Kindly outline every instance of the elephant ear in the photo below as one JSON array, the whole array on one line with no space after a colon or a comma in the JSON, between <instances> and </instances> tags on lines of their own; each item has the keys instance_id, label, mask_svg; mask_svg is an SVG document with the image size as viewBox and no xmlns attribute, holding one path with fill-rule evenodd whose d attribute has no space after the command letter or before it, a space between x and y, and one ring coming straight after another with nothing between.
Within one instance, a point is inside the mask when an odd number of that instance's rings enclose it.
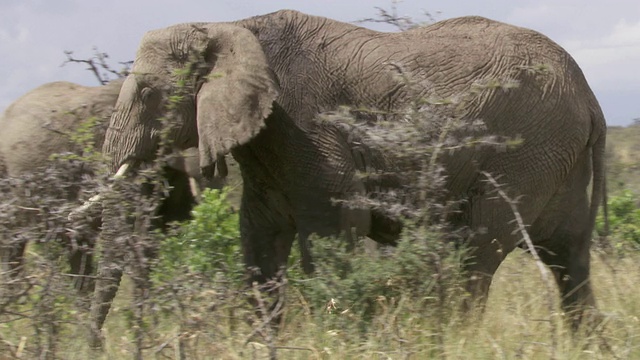
<instances>
[{"instance_id":1,"label":"elephant ear","mask_svg":"<svg viewBox=\"0 0 640 360\"><path fill-rule=\"evenodd\" d=\"M200 165L204 173L211 172L217 158L229 152L233 147L244 144L256 135L265 124L264 120L271 112L272 105L278 94L277 80L268 65L266 57L256 37L247 29L233 25L217 24L207 29L206 37L205 58L212 65L211 70L202 83L196 95L197 107L197 123L199 139Z\"/></svg>"}]
</instances>

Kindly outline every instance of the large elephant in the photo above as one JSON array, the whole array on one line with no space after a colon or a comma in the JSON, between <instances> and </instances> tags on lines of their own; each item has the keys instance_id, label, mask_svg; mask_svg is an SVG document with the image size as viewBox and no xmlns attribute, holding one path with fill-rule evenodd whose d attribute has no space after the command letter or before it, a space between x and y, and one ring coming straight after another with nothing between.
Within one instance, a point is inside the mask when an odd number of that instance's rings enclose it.
<instances>
[{"instance_id":1,"label":"large elephant","mask_svg":"<svg viewBox=\"0 0 640 360\"><path fill-rule=\"evenodd\" d=\"M2 177L18 177L41 171L51 164L51 154L72 153L82 155L83 148L74 139L79 125L92 118L94 125L89 133L96 148L101 149L108 122L124 80L119 78L103 86L89 87L67 82L54 82L43 85L24 95L9 106L0 119L0 168ZM169 197L165 199L160 211L162 223L188 218L195 201L192 179L197 179L196 191L202 186L220 186L220 184L205 181L200 175L198 153L192 149L187 149L184 153L173 158L165 170L165 174L172 187ZM91 224L94 231L80 234L73 241L67 239L66 243L78 245L70 248L69 259L72 273L78 275L88 275L93 271L92 250L101 220L98 216ZM3 239L2 249L2 265L4 270L14 274L21 268L26 244L23 238ZM76 287L82 291L89 291L94 283L81 276L76 278ZM59 197L65 197L67 201L77 200L79 188L73 187L67 193L59 189ZM83 174L91 174L92 168L87 164L77 168L77 174L71 177L78 181ZM13 191L20 199L24 194L24 189L18 188ZM212 179L217 183L221 179Z\"/></svg>"},{"instance_id":2,"label":"large elephant","mask_svg":"<svg viewBox=\"0 0 640 360\"><path fill-rule=\"evenodd\" d=\"M319 114L346 105L360 109L370 109L391 121L418 96L436 101L460 99L453 113L446 113L451 107L442 107L442 115L484 120L486 134L524 138L519 147L504 149L465 149L443 155L448 199L466 199L462 212L454 217L455 225L466 225L477 232L467 241L473 250L471 260L464 264L470 273L468 288L475 298L486 298L492 276L505 256L519 244L519 235L513 233L511 207L496 200L481 171L498 176L514 194L523 196L518 209L544 262L551 266L561 291L564 309L570 310L596 306L589 280L591 234L603 190L604 168L605 120L596 99L575 60L558 45L537 32L478 17L455 18L400 33L382 33L321 17L286 10L229 23L186 23L148 32L140 42L132 72L124 83L107 133L103 151L113 159L113 167L152 160L159 142L160 120L170 94L186 94L176 108L182 125L172 131L176 146L199 148L202 171L210 170L219 156L231 152L241 168L244 186L240 217L245 265L258 269L250 280L264 281L284 267L296 233L303 245L310 233L335 234L345 230L345 212L332 203L331 198L344 198L364 187L355 175L357 164L335 127L319 127L314 120ZM373 213L358 230L380 239L385 232L397 234L397 230ZM519 83L517 87L491 86L506 81ZM593 184L590 198L587 187Z\"/></svg>"}]
</instances>

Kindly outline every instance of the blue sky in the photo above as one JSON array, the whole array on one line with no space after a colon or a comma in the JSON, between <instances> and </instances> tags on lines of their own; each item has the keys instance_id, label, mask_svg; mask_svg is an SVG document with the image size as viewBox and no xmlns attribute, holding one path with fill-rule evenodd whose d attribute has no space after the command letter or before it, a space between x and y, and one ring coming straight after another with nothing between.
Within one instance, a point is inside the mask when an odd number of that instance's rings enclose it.
<instances>
[{"instance_id":1,"label":"blue sky","mask_svg":"<svg viewBox=\"0 0 640 360\"><path fill-rule=\"evenodd\" d=\"M65 61L64 50L72 50L77 58L90 57L94 46L110 54L113 62L132 60L141 36L148 30L182 22L234 20L286 8L345 21L352 21L377 15L374 7L390 8L392 0L189 0L183 1L167 0L2 0L0 4L0 102L0 111L22 94L46 82L64 80L89 85L98 85L93 75L77 64L60 65ZM571 53L583 70L603 109L610 125L627 125L640 114L640 0L585 1L581 0L518 0L483 0L433 1L406 0L396 3L400 14L426 20L422 14L427 10L439 20L464 15L479 15L540 31L561 45ZM384 27L364 24L382 30L391 30Z\"/></svg>"}]
</instances>

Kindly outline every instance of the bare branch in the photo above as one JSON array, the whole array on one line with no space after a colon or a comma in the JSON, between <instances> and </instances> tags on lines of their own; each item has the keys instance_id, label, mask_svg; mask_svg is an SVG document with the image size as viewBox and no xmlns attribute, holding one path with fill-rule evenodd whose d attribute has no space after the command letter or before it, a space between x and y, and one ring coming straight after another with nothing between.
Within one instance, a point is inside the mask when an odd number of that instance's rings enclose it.
<instances>
[{"instance_id":1,"label":"bare branch","mask_svg":"<svg viewBox=\"0 0 640 360\"><path fill-rule=\"evenodd\" d=\"M378 11L377 17L371 18L365 18L355 21L355 23L383 23L391 25L395 27L400 31L405 31L432 23L436 22L436 16L427 11L423 11L423 15L428 19L424 21L416 21L410 16L402 16L398 14L398 9L397 4L402 0L393 0L389 10L379 7L373 7ZM439 15L439 12L435 13Z\"/></svg>"},{"instance_id":2,"label":"bare branch","mask_svg":"<svg viewBox=\"0 0 640 360\"><path fill-rule=\"evenodd\" d=\"M73 57L73 51L64 50L67 60L63 62L62 66L68 63L77 63L88 64L86 70L91 71L95 76L100 84L103 85L112 80L112 75L116 78L121 78L127 76L134 61L117 62L124 67L120 70L116 70L107 63L107 59L109 59L108 53L99 51L97 47L93 47L94 55L87 59L78 59Z\"/></svg>"}]
</instances>

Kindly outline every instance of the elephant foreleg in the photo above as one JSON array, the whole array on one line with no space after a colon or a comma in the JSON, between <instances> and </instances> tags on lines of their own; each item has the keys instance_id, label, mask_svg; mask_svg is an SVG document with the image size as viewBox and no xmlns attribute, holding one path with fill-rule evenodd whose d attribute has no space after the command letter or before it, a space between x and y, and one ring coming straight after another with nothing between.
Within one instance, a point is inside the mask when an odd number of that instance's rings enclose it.
<instances>
[{"instance_id":1,"label":"elephant foreleg","mask_svg":"<svg viewBox=\"0 0 640 360\"><path fill-rule=\"evenodd\" d=\"M255 185L246 180L243 187L243 193L239 216L241 238L244 261L248 271L248 280L250 285L254 282L261 284L277 277L278 273L286 267L289 254L295 237L296 231L291 219L287 215L286 199L281 198L278 193L270 191L263 186Z\"/></svg>"},{"instance_id":2,"label":"elephant foreleg","mask_svg":"<svg viewBox=\"0 0 640 360\"><path fill-rule=\"evenodd\" d=\"M116 219L113 213L113 204L107 204L104 209L103 214L103 230L100 238L102 251L99 263L94 293L91 303L90 314L90 324L89 343L91 347L98 348L102 346L102 328L118 289L122 278L125 260L124 256L123 247L119 244L118 239L119 228L117 222L111 220Z\"/></svg>"},{"instance_id":3,"label":"elephant foreleg","mask_svg":"<svg viewBox=\"0 0 640 360\"><path fill-rule=\"evenodd\" d=\"M16 279L21 272L24 264L24 255L27 243L26 240L15 239L11 239L2 244L2 272L8 275L8 279Z\"/></svg>"},{"instance_id":4,"label":"elephant foreleg","mask_svg":"<svg viewBox=\"0 0 640 360\"><path fill-rule=\"evenodd\" d=\"M95 281L89 277L93 274L93 260L92 249L80 246L78 249L72 249L69 255L69 261L71 274L76 275L74 282L74 286L80 294L89 293L94 290Z\"/></svg>"},{"instance_id":5,"label":"elephant foreleg","mask_svg":"<svg viewBox=\"0 0 640 360\"><path fill-rule=\"evenodd\" d=\"M311 245L312 247L311 241L309 238L309 234L305 233L300 233L298 240L302 266L304 273L308 275L313 273L315 271L315 267L313 263L313 258L311 250Z\"/></svg>"},{"instance_id":6,"label":"elephant foreleg","mask_svg":"<svg viewBox=\"0 0 640 360\"><path fill-rule=\"evenodd\" d=\"M482 312L488 298L490 286L494 275L502 261L515 247L517 240L518 233L514 233L514 228L511 220L514 216L507 204L484 194L475 194L462 206L459 218L454 222L454 226L461 225L468 226L472 230L465 244L468 249L467 257L464 261L464 267L467 277L465 287L469 295L462 304L463 310L469 310L473 308Z\"/></svg>"},{"instance_id":7,"label":"elephant foreleg","mask_svg":"<svg viewBox=\"0 0 640 360\"><path fill-rule=\"evenodd\" d=\"M554 232L551 238L544 241L538 253L543 261L548 265L553 272L562 297L562 306L565 313L569 315L572 327L577 328L583 319L585 310L596 308L595 300L590 281L590 251L591 233L585 233L585 229L590 229L590 227L579 226L583 221L575 222L576 217L570 218Z\"/></svg>"},{"instance_id":8,"label":"elephant foreleg","mask_svg":"<svg viewBox=\"0 0 640 360\"><path fill-rule=\"evenodd\" d=\"M265 302L265 298L260 299L254 296L249 297L249 302L256 307L258 316L263 321L267 321L275 325L279 323L281 314L280 310L283 300L284 288L281 280L286 270L287 261L295 235L294 229L279 230L257 227L253 223L249 214L241 209L240 217L242 245L245 264L247 268L249 286L258 285L271 299Z\"/></svg>"},{"instance_id":9,"label":"elephant foreleg","mask_svg":"<svg viewBox=\"0 0 640 360\"><path fill-rule=\"evenodd\" d=\"M246 226L241 228L242 245L245 264L249 273L248 279L250 284L254 282L261 284L278 277L279 272L286 268L287 262L295 236L294 230L280 231L271 231L264 229L252 228L248 230Z\"/></svg>"}]
</instances>

